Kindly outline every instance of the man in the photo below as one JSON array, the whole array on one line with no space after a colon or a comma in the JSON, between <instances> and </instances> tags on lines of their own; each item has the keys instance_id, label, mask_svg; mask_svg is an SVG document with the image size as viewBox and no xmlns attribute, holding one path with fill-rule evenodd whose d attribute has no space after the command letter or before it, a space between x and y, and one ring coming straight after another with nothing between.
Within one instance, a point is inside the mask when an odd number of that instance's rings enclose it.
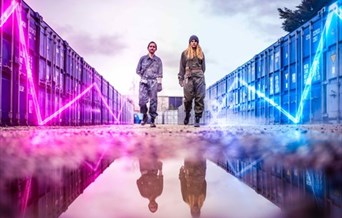
<instances>
[{"instance_id":1,"label":"man","mask_svg":"<svg viewBox=\"0 0 342 218\"><path fill-rule=\"evenodd\" d=\"M206 91L204 74L205 70L205 59L204 54L199 44L199 40L196 35L192 35L189 39L189 44L187 49L182 52L180 63L180 67L178 75L179 83L182 88L183 86L184 98L184 103L185 111L186 115L184 121L184 125L188 125L190 117L190 113L192 109L192 103L194 100L195 122L194 127L199 127L200 120L202 116L204 108L204 100Z\"/></svg>"},{"instance_id":2,"label":"man","mask_svg":"<svg viewBox=\"0 0 342 218\"><path fill-rule=\"evenodd\" d=\"M151 212L154 213L156 212L158 208L158 204L155 200L162 194L163 188L163 183L162 162L155 156L147 156L149 157L139 158L139 164L141 175L141 176L136 182L140 193L142 197L146 198L149 200L148 207Z\"/></svg>"},{"instance_id":3,"label":"man","mask_svg":"<svg viewBox=\"0 0 342 218\"><path fill-rule=\"evenodd\" d=\"M147 45L148 54L141 57L138 63L137 67L136 72L141 78L139 86L139 100L140 112L144 115L140 125L145 125L148 119L147 113L149 112L151 118L151 122L150 127L156 127L155 122L156 117L158 116L157 111L157 92L162 91L162 83L163 71L162 62L160 58L155 55L157 49L157 45L153 40ZM147 104L150 100L149 110L148 111Z\"/></svg>"}]
</instances>

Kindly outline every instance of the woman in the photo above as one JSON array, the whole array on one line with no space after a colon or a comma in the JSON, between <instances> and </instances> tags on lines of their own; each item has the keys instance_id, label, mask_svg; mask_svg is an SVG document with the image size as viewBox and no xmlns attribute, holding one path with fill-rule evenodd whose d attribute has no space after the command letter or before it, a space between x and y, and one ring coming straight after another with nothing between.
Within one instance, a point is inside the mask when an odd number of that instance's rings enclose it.
<instances>
[{"instance_id":1,"label":"woman","mask_svg":"<svg viewBox=\"0 0 342 218\"><path fill-rule=\"evenodd\" d=\"M204 54L199 44L199 40L196 35L192 35L189 39L189 44L187 49L182 52L180 63L180 67L178 75L179 83L182 88L183 86L184 97L185 117L184 121L184 125L188 125L190 117L190 113L192 109L192 102L194 101L195 122L194 126L199 127L200 120L202 116L204 108L204 100L206 91L204 74L205 70L205 59Z\"/></svg>"}]
</instances>

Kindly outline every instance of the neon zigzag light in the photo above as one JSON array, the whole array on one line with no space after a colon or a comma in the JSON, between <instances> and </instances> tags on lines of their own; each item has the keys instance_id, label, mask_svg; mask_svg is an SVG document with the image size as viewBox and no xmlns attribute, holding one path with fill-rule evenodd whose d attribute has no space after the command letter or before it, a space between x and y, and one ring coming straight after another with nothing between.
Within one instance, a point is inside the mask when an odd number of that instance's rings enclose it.
<instances>
[{"instance_id":1,"label":"neon zigzag light","mask_svg":"<svg viewBox=\"0 0 342 218\"><path fill-rule=\"evenodd\" d=\"M0 18L0 29L3 25L11 15L17 7L18 6L18 2L14 1L12 1L10 6L6 9Z\"/></svg>"},{"instance_id":2,"label":"neon zigzag light","mask_svg":"<svg viewBox=\"0 0 342 218\"><path fill-rule=\"evenodd\" d=\"M300 101L299 107L295 117L293 116L276 103L270 98L266 97L265 93L263 93L257 90L252 86L249 86L244 80L240 79L235 79L229 90L227 92L222 98L227 98L228 93L229 93L238 81L242 83L249 90L256 94L274 107L290 119L292 122L297 123L300 121L303 111L305 101L308 96L311 89L312 80L315 74L318 70L319 65L319 61L322 55L323 46L325 37L328 32L334 14L336 14L342 20L341 12L342 14L342 9L338 9L338 11L333 11L336 13L329 13L319 41L318 47L315 54L312 66L310 69L308 77L305 83L305 85ZM228 160L228 163L234 173L234 175L241 176L263 159L263 157L253 162L244 168L237 172L233 165ZM318 193L311 185L312 192L315 198ZM307 172L307 175L311 183L313 175ZM222 108L224 101L217 107ZM214 115L218 116L218 113L214 113Z\"/></svg>"},{"instance_id":3,"label":"neon zigzag light","mask_svg":"<svg viewBox=\"0 0 342 218\"><path fill-rule=\"evenodd\" d=\"M20 217L25 217L26 210L30 194L31 190L31 188L32 178L30 177L31 178L26 178L25 181L25 187L23 193L23 194L20 205Z\"/></svg>"},{"instance_id":4,"label":"neon zigzag light","mask_svg":"<svg viewBox=\"0 0 342 218\"><path fill-rule=\"evenodd\" d=\"M27 48L24 34L22 26L22 22L20 10L17 10L18 3L16 1L12 1L11 4L2 15L0 18L0 29L3 25L13 13L16 10L16 13L18 22L19 30L19 37L21 49L22 50L27 72L27 77L29 84L29 89L33 99L35 110L37 115L38 125L44 125L51 120L61 113L77 101L89 91L94 87L101 98L106 107L109 111L112 116L113 116L117 123L120 123L119 119L122 113L123 107L124 105L122 104L117 118L113 112L110 108L97 85L94 83L90 86L68 103L62 107L57 111L48 117L44 121L42 119L37 98L36 90L34 85L32 72L31 69L31 65L29 61L29 56ZM30 192L31 186L31 178L26 180L24 195L21 203L20 214L22 218L25 213ZM100 158L94 168L90 163L86 162L86 163L92 170L96 171L98 168L100 163L104 156L105 152L103 152Z\"/></svg>"},{"instance_id":5,"label":"neon zigzag light","mask_svg":"<svg viewBox=\"0 0 342 218\"><path fill-rule=\"evenodd\" d=\"M20 10L18 10L18 4L16 1L12 1L10 6L4 12L0 19L0 29L16 9L17 20L18 20L20 44L23 54L26 67L29 84L29 89L33 99L34 107L36 112L37 120L39 125L44 125L53 119L76 102L77 101L93 88L94 88L100 96L102 101L109 112L115 119L116 123L120 123L120 118L123 111L123 103L116 117L114 113L110 108L110 107L103 96L98 86L94 83L87 88L81 93L54 113L43 120L41 114L37 98L36 89L35 90L33 75L31 69L32 69L31 65L29 61L29 56L26 44L26 42L22 26L22 22Z\"/></svg>"},{"instance_id":6,"label":"neon zigzag light","mask_svg":"<svg viewBox=\"0 0 342 218\"><path fill-rule=\"evenodd\" d=\"M241 79L238 80L247 87L251 91L259 96L269 103L286 116L294 123L298 123L300 120L303 113L304 105L305 101L307 98L311 89L312 80L319 67L319 61L322 56L322 52L325 38L323 34L327 34L332 20L332 15L337 15L341 20L341 8L336 11L330 12L327 17L326 22L324 26L312 65L310 68L309 74L304 87L298 109L295 117L289 113L271 99L267 98L265 94L257 90L253 87L248 85L246 82ZM40 125L44 125L70 106L82 97L86 93L83 92L73 100L64 106L56 112L47 118L43 121L41 117L32 77L32 71L27 67L31 93L33 94L33 99L37 116L38 122ZM1 27L13 12L19 4L15 1L12 1L12 3L9 7L4 13L0 20ZM27 66L30 66L28 60L28 53L26 48L26 44L23 33L22 28L19 28L20 37L23 48L25 61ZM110 108L105 100L96 84L92 84L91 87L95 87L106 107L118 123L119 119L115 116L113 112ZM119 115L120 116L122 112L122 108L121 107ZM92 88L85 89L88 91ZM20 20L22 20L19 13Z\"/></svg>"},{"instance_id":7,"label":"neon zigzag light","mask_svg":"<svg viewBox=\"0 0 342 218\"><path fill-rule=\"evenodd\" d=\"M19 27L19 38L21 43L19 44L21 45L24 57L25 65L26 63L27 76L29 83L29 88L30 92L32 95L34 105L37 116L38 121L39 125L42 121L42 119L37 98L36 90L34 85L32 72L31 69L29 60L29 56L27 50L24 34L23 29L21 25L22 21L21 17L21 13L20 10L16 10L17 19L19 23L18 25Z\"/></svg>"},{"instance_id":8,"label":"neon zigzag light","mask_svg":"<svg viewBox=\"0 0 342 218\"><path fill-rule=\"evenodd\" d=\"M329 31L333 16L333 15L337 15L342 20L342 9L339 8L338 10L331 11L328 15L322 32L320 38L316 52L312 62L312 66L310 68L300 100L297 112L295 116L292 115L271 99L267 97L265 93L255 89L255 87L248 85L244 80L240 79L235 79L229 90L223 97L226 98L228 94L232 88L238 81L250 91L256 94L282 113L287 117L294 123L299 123L303 114L304 107L305 101L308 97L311 89L312 81L314 77L317 71L318 73L320 60L322 57L323 52L324 42ZM224 102L220 102L219 108L222 108ZM218 116L218 112L214 113L214 118ZM331 6L337 8L336 3Z\"/></svg>"}]
</instances>

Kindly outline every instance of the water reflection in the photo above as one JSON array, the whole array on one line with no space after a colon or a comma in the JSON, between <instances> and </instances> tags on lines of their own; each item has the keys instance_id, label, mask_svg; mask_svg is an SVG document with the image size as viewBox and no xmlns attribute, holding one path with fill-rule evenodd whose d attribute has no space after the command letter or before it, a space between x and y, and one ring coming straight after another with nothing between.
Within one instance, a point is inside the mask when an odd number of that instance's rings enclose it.
<instances>
[{"instance_id":1,"label":"water reflection","mask_svg":"<svg viewBox=\"0 0 342 218\"><path fill-rule=\"evenodd\" d=\"M329 139L323 141L320 134L310 135L306 132L294 131L300 135L287 132L283 138L278 132L266 131L257 132L246 129L232 129L225 131L212 131L188 132L168 131L155 133L150 131L145 133L100 129L96 132L92 130L47 130L0 132L0 217L52 218L61 216L68 217L158 217L219 217L288 218L299 217L340 218L342 213L342 158L341 135L335 140ZM134 159L135 166L132 171L124 167L118 169L122 156L130 160ZM82 202L82 198L92 187L101 189L96 196L92 195ZM272 210L278 212L281 207L281 214L263 215ZM72 206L78 213L74 216L68 216ZM90 215L89 210L96 211L96 216ZM135 205L134 212L131 205ZM293 140L290 135L296 136Z\"/></svg>"},{"instance_id":2,"label":"water reflection","mask_svg":"<svg viewBox=\"0 0 342 218\"><path fill-rule=\"evenodd\" d=\"M202 207L206 197L207 185L205 178L206 174L206 160L202 157L197 158L188 158L184 160L184 165L180 168L179 177L181 188L182 197L184 201L189 205L190 209L191 216L195 218L200 217Z\"/></svg>"},{"instance_id":3,"label":"water reflection","mask_svg":"<svg viewBox=\"0 0 342 218\"><path fill-rule=\"evenodd\" d=\"M155 213L158 209L158 203L156 202L156 198L160 196L162 194L163 190L163 181L162 166L162 162L155 156L157 155L154 155L150 157L145 157L139 158L139 167L141 175L137 182L136 182L140 193L142 197L147 198L149 202L148 205L149 210L153 213Z\"/></svg>"}]
</instances>

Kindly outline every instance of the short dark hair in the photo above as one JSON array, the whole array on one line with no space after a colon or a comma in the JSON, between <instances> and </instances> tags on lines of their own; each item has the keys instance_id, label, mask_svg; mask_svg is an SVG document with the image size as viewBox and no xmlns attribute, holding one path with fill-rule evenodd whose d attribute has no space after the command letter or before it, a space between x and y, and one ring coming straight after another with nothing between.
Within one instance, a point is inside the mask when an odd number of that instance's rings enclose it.
<instances>
[{"instance_id":1,"label":"short dark hair","mask_svg":"<svg viewBox=\"0 0 342 218\"><path fill-rule=\"evenodd\" d=\"M154 41L150 41L148 44L147 48L151 45L149 44L153 44L151 43L155 44L157 50L157 45Z\"/></svg>"}]
</instances>

